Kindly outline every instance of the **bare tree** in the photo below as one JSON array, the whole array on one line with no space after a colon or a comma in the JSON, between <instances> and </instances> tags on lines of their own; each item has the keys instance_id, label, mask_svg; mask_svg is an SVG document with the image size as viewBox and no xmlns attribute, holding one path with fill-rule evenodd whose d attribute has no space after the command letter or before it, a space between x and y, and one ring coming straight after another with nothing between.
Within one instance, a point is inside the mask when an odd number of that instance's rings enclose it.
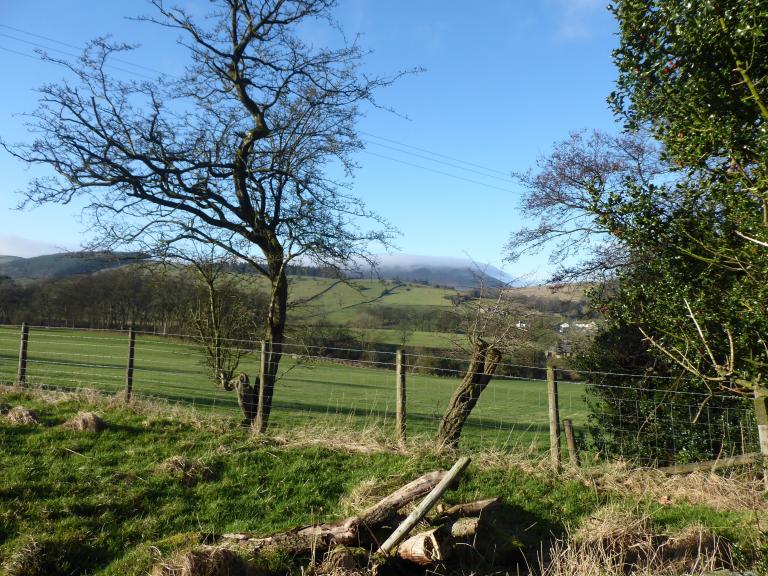
<instances>
[{"instance_id":1,"label":"bare tree","mask_svg":"<svg viewBox=\"0 0 768 576\"><path fill-rule=\"evenodd\" d=\"M513 233L506 247L508 260L513 261L525 253L535 253L551 246L550 262L557 267L549 281L554 284L601 278L627 262L627 252L612 230L607 228L600 217L612 206L612 196L623 191L629 181L647 186L667 171L659 159L659 150L648 137L634 134L610 135L598 131L572 133L568 139L556 144L550 154L539 158L536 171L514 174L526 189L521 204L521 211L524 216L537 222L535 226L523 228Z\"/></svg>"},{"instance_id":2,"label":"bare tree","mask_svg":"<svg viewBox=\"0 0 768 576\"><path fill-rule=\"evenodd\" d=\"M250 299L240 287L241 280L231 274L231 262L219 259L195 260L191 264L197 275L197 291L191 318L195 331L194 336L203 354L203 364L207 369L213 382L230 381L239 365L240 360L252 351L256 333L262 321L263 312L256 291Z\"/></svg>"},{"instance_id":3,"label":"bare tree","mask_svg":"<svg viewBox=\"0 0 768 576\"><path fill-rule=\"evenodd\" d=\"M302 41L297 28L317 20L335 26L330 14L334 0L214 0L211 14L198 20L182 8L169 8L160 0L153 0L155 15L138 18L180 34L179 43L187 49L190 61L181 78L162 77L154 81L134 81L111 77L105 70L113 56L131 48L102 39L91 42L79 62L61 62L72 72L70 80L40 88L40 107L31 115L30 130L40 135L30 144L2 146L25 163L44 165L54 170L54 177L32 179L26 192L26 204L68 203L76 197L84 198L101 246L131 245L162 252L172 245L176 251L197 243L209 244L251 266L269 281L270 295L264 329L268 352L260 423L266 428L284 340L288 294L286 267L294 261L337 267L368 251L369 242L388 242L394 232L390 225L366 209L362 201L349 191L349 178L355 166L351 155L363 147L354 127L362 104L375 104L374 92L399 77L368 77L358 70L365 54L357 44L343 42L341 48L317 48Z\"/></svg>"},{"instance_id":4,"label":"bare tree","mask_svg":"<svg viewBox=\"0 0 768 576\"><path fill-rule=\"evenodd\" d=\"M459 344L469 359L469 364L462 381L454 392L441 420L438 433L438 444L447 448L457 448L463 428L485 389L491 381L504 355L514 352L518 352L526 345L527 335L526 331L520 327L524 318L523 314L531 314L508 300L503 289L496 290L495 294L481 285L480 298L463 304L464 324L467 339Z\"/></svg>"}]
</instances>

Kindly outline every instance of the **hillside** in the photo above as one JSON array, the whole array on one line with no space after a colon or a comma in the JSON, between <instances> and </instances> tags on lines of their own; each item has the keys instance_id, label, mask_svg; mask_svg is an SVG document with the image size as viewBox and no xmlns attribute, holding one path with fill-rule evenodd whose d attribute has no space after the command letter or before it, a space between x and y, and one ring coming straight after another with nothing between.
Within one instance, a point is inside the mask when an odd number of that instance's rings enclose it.
<instances>
[{"instance_id":1,"label":"hillside","mask_svg":"<svg viewBox=\"0 0 768 576\"><path fill-rule=\"evenodd\" d=\"M380 263L375 270L367 268L349 273L353 279L386 280L444 287L461 290L475 288L482 284L489 287L500 287L504 285L504 273L492 267L479 267L469 260L461 259L398 255L400 256L382 256ZM29 258L24 258L13 256L0 256L0 274L17 279L34 279L55 278L94 273L101 270L115 268L135 260L140 255L133 253L79 252L46 255ZM314 278L323 277L319 274L311 274Z\"/></svg>"},{"instance_id":2,"label":"hillside","mask_svg":"<svg viewBox=\"0 0 768 576\"><path fill-rule=\"evenodd\" d=\"M20 257L14 256L4 255L0 255L0 265L1 265L22 259Z\"/></svg>"},{"instance_id":3,"label":"hillside","mask_svg":"<svg viewBox=\"0 0 768 576\"><path fill-rule=\"evenodd\" d=\"M15 279L30 279L34 280L90 274L107 269L115 268L135 261L141 256L135 253L79 252L46 255L28 258L5 256L0 257L0 275L8 276Z\"/></svg>"}]
</instances>

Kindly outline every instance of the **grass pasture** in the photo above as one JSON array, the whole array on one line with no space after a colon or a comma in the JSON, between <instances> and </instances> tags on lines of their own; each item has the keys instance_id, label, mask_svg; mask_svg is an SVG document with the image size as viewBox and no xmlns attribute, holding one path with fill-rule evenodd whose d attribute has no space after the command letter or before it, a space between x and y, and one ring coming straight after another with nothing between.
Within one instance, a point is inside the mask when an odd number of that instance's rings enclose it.
<instances>
[{"instance_id":1,"label":"grass pasture","mask_svg":"<svg viewBox=\"0 0 768 576\"><path fill-rule=\"evenodd\" d=\"M344 518L426 471L449 467L456 457L423 450L404 454L347 432L336 436L318 427L297 430L297 437L252 436L237 427L230 417L211 418L191 410L166 408L142 400L129 407L89 395L42 394L0 388L0 402L9 406L23 405L37 414L38 424L16 425L0 416L0 573L15 576L70 575L147 576L159 559L233 531L266 535L294 527ZM719 535L735 545L744 564L753 565L759 558L759 531L766 517L760 481L701 476L671 490L663 478L640 471L629 483L626 470L602 469L599 481L575 474L553 475L541 461L529 456L478 453L456 489L445 493L446 505L499 496L508 537L519 542L526 557L497 558L491 574L525 572L555 539L584 526L599 530L591 519L604 517L606 529L616 530L615 516L626 520L628 531L641 518L649 533L675 537L699 528ZM255 573L270 576L307 573L304 564L293 564L287 556L262 557ZM97 411L108 424L100 434L68 429L65 423L82 410ZM183 472L170 462L186 462Z\"/></svg>"},{"instance_id":2,"label":"grass pasture","mask_svg":"<svg viewBox=\"0 0 768 576\"><path fill-rule=\"evenodd\" d=\"M351 366L320 359L297 359L286 355L281 365L281 377L275 389L272 422L276 427L285 428L325 419L337 427L342 425L357 429L373 427L389 430L394 428L395 388L393 366L376 363ZM126 333L34 328L30 332L27 376L31 383L70 388L89 388L117 394L124 390L128 342ZM147 335L137 335L133 392L137 397L153 397L209 410L231 413L238 410L235 395L216 386L206 378L200 362L200 354L193 345L173 339ZM465 429L462 443L468 448L548 447L548 420L546 382L496 378L488 386ZM439 419L459 379L419 374L408 374L407 410L409 434L433 436ZM18 327L0 327L0 381L13 381L18 362L19 332ZM562 382L560 393L561 418L573 418L578 433L586 417L582 385ZM253 375L258 373L258 352L243 360L241 370Z\"/></svg>"}]
</instances>

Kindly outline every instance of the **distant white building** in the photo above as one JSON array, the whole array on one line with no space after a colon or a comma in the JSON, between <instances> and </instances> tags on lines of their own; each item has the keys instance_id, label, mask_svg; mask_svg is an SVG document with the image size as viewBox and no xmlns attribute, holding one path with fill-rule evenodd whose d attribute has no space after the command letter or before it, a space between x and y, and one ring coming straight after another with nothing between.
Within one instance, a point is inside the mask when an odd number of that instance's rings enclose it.
<instances>
[{"instance_id":1,"label":"distant white building","mask_svg":"<svg viewBox=\"0 0 768 576\"><path fill-rule=\"evenodd\" d=\"M570 323L565 322L558 324L557 331L562 334L566 332L570 327Z\"/></svg>"}]
</instances>

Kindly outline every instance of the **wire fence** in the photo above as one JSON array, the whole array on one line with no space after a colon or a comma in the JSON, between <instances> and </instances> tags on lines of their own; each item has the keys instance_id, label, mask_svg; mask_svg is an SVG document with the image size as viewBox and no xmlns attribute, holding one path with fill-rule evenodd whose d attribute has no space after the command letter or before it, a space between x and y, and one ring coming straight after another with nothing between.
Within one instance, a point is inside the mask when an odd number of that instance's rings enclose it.
<instances>
[{"instance_id":1,"label":"wire fence","mask_svg":"<svg viewBox=\"0 0 768 576\"><path fill-rule=\"evenodd\" d=\"M710 394L662 376L632 374L628 372L579 372L559 368L558 415L573 422L577 444L591 456L620 456L650 465L671 464L747 453L757 449L757 430L752 407L742 399L724 394ZM365 430L377 428L394 434L396 405L396 355L391 351L286 344L275 387L270 425L280 428L323 422ZM68 390L87 389L114 395L125 393L129 340L127 332L99 330L30 327L27 342L25 377L27 385ZM549 449L549 398L545 367L501 362L498 373L481 396L463 430L461 446L470 449L528 450L539 454ZM132 385L133 394L229 415L239 414L237 396L218 385L205 369L201 349L191 336L136 333ZM406 354L402 365L407 381L406 419L408 434L430 441L436 436L441 416L468 367L467 358L420 354ZM21 326L0 326L0 383L14 383L18 377ZM255 377L259 371L259 342L238 340L226 342L228 349L246 352L238 369Z\"/></svg>"}]
</instances>

